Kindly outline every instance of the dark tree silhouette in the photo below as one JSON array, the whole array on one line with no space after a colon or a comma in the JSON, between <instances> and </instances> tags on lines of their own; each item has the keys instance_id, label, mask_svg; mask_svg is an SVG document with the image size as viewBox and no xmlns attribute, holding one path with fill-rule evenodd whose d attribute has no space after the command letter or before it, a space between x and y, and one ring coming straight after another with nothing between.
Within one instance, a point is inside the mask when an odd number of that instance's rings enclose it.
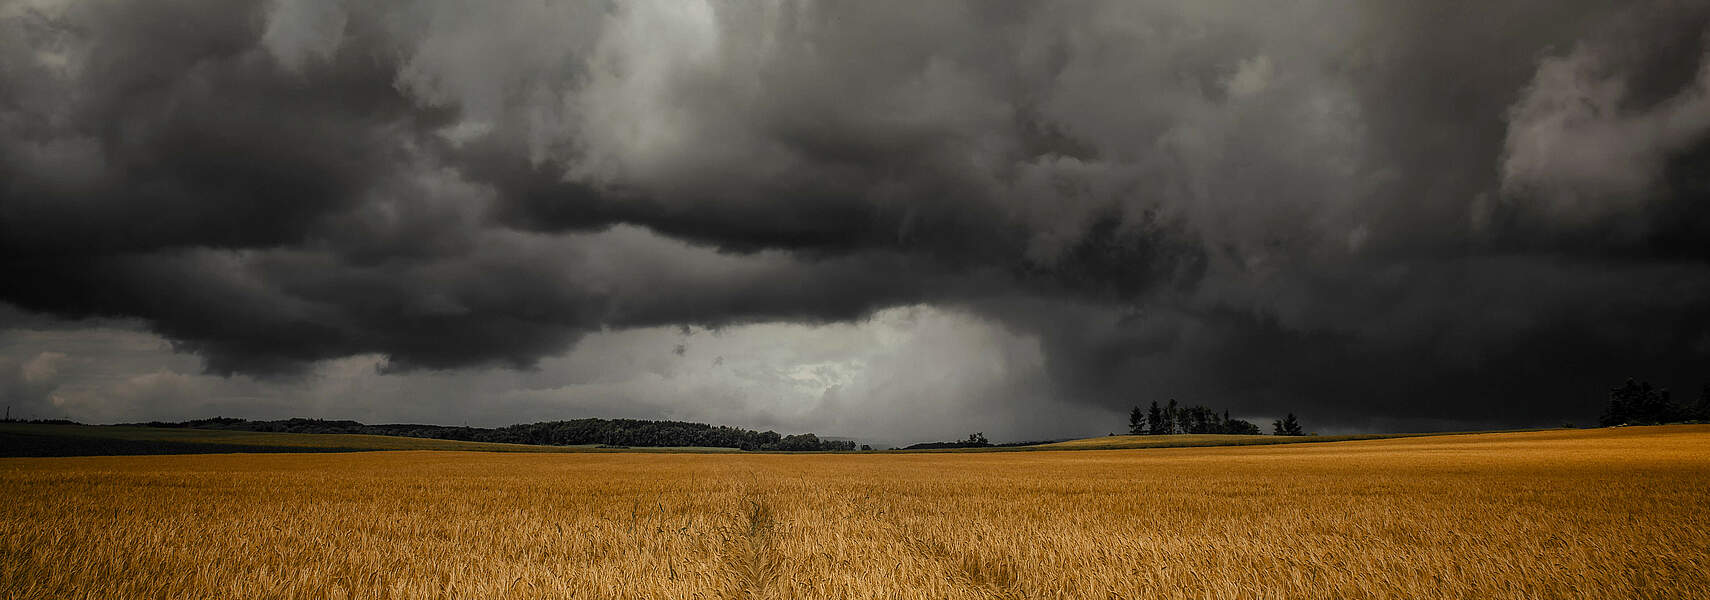
<instances>
[{"instance_id":1,"label":"dark tree silhouette","mask_svg":"<svg viewBox=\"0 0 1710 600\"><path fill-rule=\"evenodd\" d=\"M1306 434L1293 413L1288 413L1284 419L1273 421L1273 434L1281 436L1302 436Z\"/></svg>"},{"instance_id":2,"label":"dark tree silhouette","mask_svg":"<svg viewBox=\"0 0 1710 600\"><path fill-rule=\"evenodd\" d=\"M969 434L965 440L946 442L929 442L914 444L903 448L908 450L921 449L977 448L993 446L981 432Z\"/></svg>"},{"instance_id":3,"label":"dark tree silhouette","mask_svg":"<svg viewBox=\"0 0 1710 600\"><path fill-rule=\"evenodd\" d=\"M1262 432L1259 426L1249 421L1237 419L1232 419L1225 423L1225 433L1237 435L1261 435Z\"/></svg>"},{"instance_id":4,"label":"dark tree silhouette","mask_svg":"<svg viewBox=\"0 0 1710 600\"><path fill-rule=\"evenodd\" d=\"M1157 435L1173 433L1200 434L1224 434L1257 435L1261 433L1259 427L1247 421L1232 418L1227 410L1219 414L1216 410L1200 405L1181 407L1172 400L1168 409L1160 408L1157 402L1152 402L1148 414L1143 415L1137 406L1130 413L1130 432Z\"/></svg>"},{"instance_id":5,"label":"dark tree silhouette","mask_svg":"<svg viewBox=\"0 0 1710 600\"><path fill-rule=\"evenodd\" d=\"M1213 434L1222 433L1223 419L1213 410L1203 406L1190 406L1182 409L1179 413L1179 425L1181 433L1194 434Z\"/></svg>"},{"instance_id":6,"label":"dark tree silhouette","mask_svg":"<svg viewBox=\"0 0 1710 600\"><path fill-rule=\"evenodd\" d=\"M1683 421L1694 417L1689 412L1673 402L1667 389L1654 389L1649 382L1638 382L1630 377L1624 384L1610 389L1609 403L1599 421L1602 426L1658 424Z\"/></svg>"},{"instance_id":7,"label":"dark tree silhouette","mask_svg":"<svg viewBox=\"0 0 1710 600\"><path fill-rule=\"evenodd\" d=\"M1710 384L1705 384L1701 390L1695 408L1693 418L1697 420L1706 421L1710 421Z\"/></svg>"},{"instance_id":8,"label":"dark tree silhouette","mask_svg":"<svg viewBox=\"0 0 1710 600\"><path fill-rule=\"evenodd\" d=\"M785 436L777 445L777 450L792 451L818 450L820 441L816 435L811 434L804 434Z\"/></svg>"},{"instance_id":9,"label":"dark tree silhouette","mask_svg":"<svg viewBox=\"0 0 1710 600\"><path fill-rule=\"evenodd\" d=\"M1148 411L1148 426L1147 433L1153 435L1163 435L1168 433L1165 419L1163 411L1157 402L1153 400Z\"/></svg>"},{"instance_id":10,"label":"dark tree silhouette","mask_svg":"<svg viewBox=\"0 0 1710 600\"><path fill-rule=\"evenodd\" d=\"M1240 435L1259 435L1261 432L1258 426L1250 422L1244 420L1231 418L1226 409L1223 416L1222 433Z\"/></svg>"}]
</instances>

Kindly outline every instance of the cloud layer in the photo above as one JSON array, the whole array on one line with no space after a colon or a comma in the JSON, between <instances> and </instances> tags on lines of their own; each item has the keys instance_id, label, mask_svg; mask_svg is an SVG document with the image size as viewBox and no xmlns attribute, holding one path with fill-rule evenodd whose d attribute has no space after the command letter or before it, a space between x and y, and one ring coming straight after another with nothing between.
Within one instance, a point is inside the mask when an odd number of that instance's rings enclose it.
<instances>
[{"instance_id":1,"label":"cloud layer","mask_svg":"<svg viewBox=\"0 0 1710 600\"><path fill-rule=\"evenodd\" d=\"M1535 423L1593 413L1601 389L1631 374L1695 389L1710 357L1710 8L1680 2L1311 2L1256 6L1246 2L526 2L472 9L458 2L182 0L144 3L0 2L0 277L0 302L58 319L121 318L158 334L213 373L282 382L352 357L372 357L391 378L538 368L593 336L631 329L863 323L885 308L932 305L1037 345L1037 368L979 369L981 350L963 345L938 361L965 374L935 388L924 373L894 379L922 401L992 397L995 411L1064 404L1101 412L1172 396L1264 416L1292 410L1341 426L1400 427ZM818 392L866 429L884 429L893 391L830 383ZM36 395L55 361L47 351L4 367L6 389Z\"/></svg>"}]
</instances>

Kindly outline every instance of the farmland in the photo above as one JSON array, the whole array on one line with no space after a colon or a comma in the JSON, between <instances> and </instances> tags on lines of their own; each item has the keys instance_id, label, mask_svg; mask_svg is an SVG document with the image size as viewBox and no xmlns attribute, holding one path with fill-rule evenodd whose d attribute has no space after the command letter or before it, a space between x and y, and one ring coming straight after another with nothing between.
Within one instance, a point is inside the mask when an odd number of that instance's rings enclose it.
<instances>
[{"instance_id":1,"label":"farmland","mask_svg":"<svg viewBox=\"0 0 1710 600\"><path fill-rule=\"evenodd\" d=\"M864 454L518 453L439 451L0 459L0 598L1274 598L1363 597L1506 598L1680 598L1710 586L1710 426L1669 426L1420 437L1267 446L979 453Z\"/></svg>"},{"instance_id":2,"label":"farmland","mask_svg":"<svg viewBox=\"0 0 1710 600\"><path fill-rule=\"evenodd\" d=\"M467 451L480 452L613 452L618 450L594 445L556 446L462 441L378 435L257 432L127 426L106 426L0 423L0 456L69 456L115 454L195 454L249 452L338 452L400 450ZM735 452L729 448L679 447L668 451L711 452ZM629 452L667 451L654 448L627 448Z\"/></svg>"},{"instance_id":3,"label":"farmland","mask_svg":"<svg viewBox=\"0 0 1710 600\"><path fill-rule=\"evenodd\" d=\"M260 432L167 427L0 423L0 457L243 453L264 452L335 452L416 450L495 452L739 452L737 448L689 446L657 447L618 447L595 444L573 445L547 445L467 441L386 435ZM1325 436L1181 435L1116 435L1046 443L968 448L886 450L882 452L1005 452L1047 450L1094 450L1288 444L1410 437L1416 434L1372 434Z\"/></svg>"}]
</instances>

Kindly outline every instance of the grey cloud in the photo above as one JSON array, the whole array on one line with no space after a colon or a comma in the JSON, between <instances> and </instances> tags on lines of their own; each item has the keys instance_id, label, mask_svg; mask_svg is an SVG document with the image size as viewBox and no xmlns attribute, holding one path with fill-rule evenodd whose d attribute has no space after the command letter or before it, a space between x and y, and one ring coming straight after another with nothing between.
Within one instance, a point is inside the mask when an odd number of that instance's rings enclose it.
<instances>
[{"instance_id":1,"label":"grey cloud","mask_svg":"<svg viewBox=\"0 0 1710 600\"><path fill-rule=\"evenodd\" d=\"M50 351L42 351L30 356L0 358L0 399L4 399L10 417L20 419L49 418L58 414L58 407L54 406L52 394L61 384L60 363L66 358L66 354Z\"/></svg>"},{"instance_id":2,"label":"grey cloud","mask_svg":"<svg viewBox=\"0 0 1710 600\"><path fill-rule=\"evenodd\" d=\"M1710 20L1698 14L1696 36L1663 35L1664 42L1635 50L1626 39L1597 39L1578 44L1563 55L1546 57L1521 98L1511 108L1502 166L1503 188L1524 214L1566 231L1601 230L1610 245L1620 248L1681 236L1678 226L1685 220L1701 236L1706 217L1700 206L1704 185L1696 181L1704 170L1705 139L1710 130ZM1688 24L1677 29L1690 32L1695 29ZM1694 64L1697 71L1679 72Z\"/></svg>"}]
</instances>

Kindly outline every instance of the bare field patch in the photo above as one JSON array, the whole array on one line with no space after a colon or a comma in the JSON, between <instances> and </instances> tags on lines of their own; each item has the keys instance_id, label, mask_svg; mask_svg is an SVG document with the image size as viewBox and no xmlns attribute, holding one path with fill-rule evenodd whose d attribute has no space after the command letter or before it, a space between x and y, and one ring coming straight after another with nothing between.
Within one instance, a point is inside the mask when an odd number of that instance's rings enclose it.
<instances>
[{"instance_id":1,"label":"bare field patch","mask_svg":"<svg viewBox=\"0 0 1710 600\"><path fill-rule=\"evenodd\" d=\"M756 598L1683 598L1710 588L1710 425L1426 437L1280 446L1008 453L775 455L657 454L515 454L440 452L0 459L0 598Z\"/></svg>"}]
</instances>

